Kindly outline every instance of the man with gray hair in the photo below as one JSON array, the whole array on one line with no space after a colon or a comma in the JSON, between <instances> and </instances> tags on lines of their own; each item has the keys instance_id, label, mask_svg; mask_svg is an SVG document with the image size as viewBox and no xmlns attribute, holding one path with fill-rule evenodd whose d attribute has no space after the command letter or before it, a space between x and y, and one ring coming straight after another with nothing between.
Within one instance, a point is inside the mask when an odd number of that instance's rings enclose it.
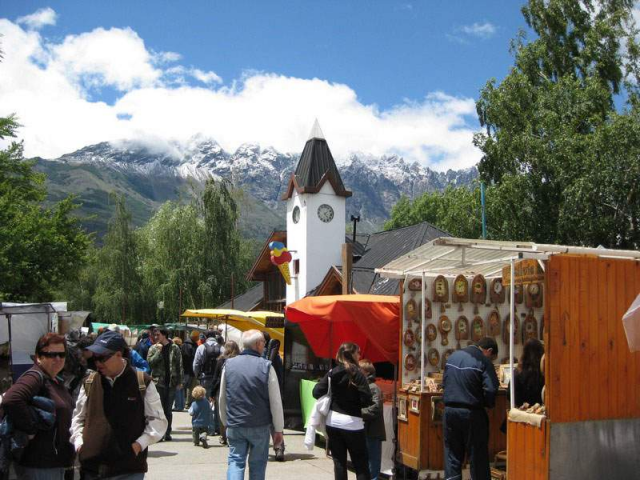
<instances>
[{"instance_id":1,"label":"man with gray hair","mask_svg":"<svg viewBox=\"0 0 640 480\"><path fill-rule=\"evenodd\" d=\"M249 464L249 477L253 480L264 480L268 457L271 424L274 429L274 444L280 444L283 440L284 419L278 379L271 362L261 357L265 347L264 335L258 330L248 330L242 334L243 351L240 355L226 360L221 379L219 399L221 421L227 428L227 435L229 446L227 480L243 480L247 459Z\"/></svg>"}]
</instances>

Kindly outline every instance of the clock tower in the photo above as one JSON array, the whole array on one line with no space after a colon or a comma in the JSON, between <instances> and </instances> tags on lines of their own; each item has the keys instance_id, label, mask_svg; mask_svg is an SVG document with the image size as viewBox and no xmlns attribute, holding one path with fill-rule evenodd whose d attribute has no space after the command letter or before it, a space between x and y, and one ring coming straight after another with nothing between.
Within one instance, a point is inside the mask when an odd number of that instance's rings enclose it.
<instances>
[{"instance_id":1,"label":"clock tower","mask_svg":"<svg viewBox=\"0 0 640 480\"><path fill-rule=\"evenodd\" d=\"M293 260L291 267L291 285L287 285L286 305L306 296L308 292L318 286L331 266L341 264L341 248L345 242L346 200L352 193L345 188L325 138L316 119L295 171L290 178L287 189L281 200L287 200L287 249L292 252Z\"/></svg>"}]
</instances>

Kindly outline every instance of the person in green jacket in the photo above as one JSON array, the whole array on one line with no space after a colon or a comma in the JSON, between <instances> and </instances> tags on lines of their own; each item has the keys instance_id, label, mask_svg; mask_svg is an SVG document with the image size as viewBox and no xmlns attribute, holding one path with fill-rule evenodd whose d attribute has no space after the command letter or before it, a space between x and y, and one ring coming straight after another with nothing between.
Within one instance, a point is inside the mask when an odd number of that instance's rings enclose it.
<instances>
[{"instance_id":1,"label":"person in green jacket","mask_svg":"<svg viewBox=\"0 0 640 480\"><path fill-rule=\"evenodd\" d=\"M171 441L172 419L172 407L174 402L176 389L182 388L183 384L183 370L181 349L170 340L168 330L162 327L155 330L155 339L156 343L150 347L147 360L151 369L151 375L155 384L161 399L163 410L168 421L168 425L164 440Z\"/></svg>"}]
</instances>

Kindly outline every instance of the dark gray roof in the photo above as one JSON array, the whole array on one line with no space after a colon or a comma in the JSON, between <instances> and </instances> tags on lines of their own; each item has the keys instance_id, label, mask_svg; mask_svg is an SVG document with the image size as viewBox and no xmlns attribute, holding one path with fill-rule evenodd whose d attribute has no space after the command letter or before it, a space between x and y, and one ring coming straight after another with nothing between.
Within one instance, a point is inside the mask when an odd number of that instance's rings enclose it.
<instances>
[{"instance_id":1,"label":"dark gray roof","mask_svg":"<svg viewBox=\"0 0 640 480\"><path fill-rule=\"evenodd\" d=\"M260 282L241 295L235 297L233 309L244 311L250 311L261 303L263 299L263 284ZM231 300L229 300L215 308L221 309L231 309Z\"/></svg>"},{"instance_id":2,"label":"dark gray roof","mask_svg":"<svg viewBox=\"0 0 640 480\"><path fill-rule=\"evenodd\" d=\"M450 236L451 235L427 222L423 222L418 224L392 230L375 233L370 235L365 247L365 251L361 258L353 265L359 269L373 269L382 267L388 263L410 252L420 246L437 238Z\"/></svg>"},{"instance_id":3,"label":"dark gray roof","mask_svg":"<svg viewBox=\"0 0 640 480\"><path fill-rule=\"evenodd\" d=\"M346 190L326 140L317 138L311 138L306 143L295 171L295 175L298 188L305 189L309 188L313 189L317 187L325 174L326 174L332 179L337 195L342 195Z\"/></svg>"}]
</instances>

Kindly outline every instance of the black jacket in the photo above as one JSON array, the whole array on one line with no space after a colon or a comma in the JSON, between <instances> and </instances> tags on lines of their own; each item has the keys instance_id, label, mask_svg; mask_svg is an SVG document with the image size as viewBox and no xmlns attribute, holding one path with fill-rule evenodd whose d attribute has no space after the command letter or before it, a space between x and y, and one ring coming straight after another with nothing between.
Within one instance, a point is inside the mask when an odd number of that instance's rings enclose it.
<instances>
[{"instance_id":1,"label":"black jacket","mask_svg":"<svg viewBox=\"0 0 640 480\"><path fill-rule=\"evenodd\" d=\"M191 338L187 338L181 347L181 351L183 362L183 367L184 375L194 376L193 365L195 354L197 346Z\"/></svg>"},{"instance_id":2,"label":"black jacket","mask_svg":"<svg viewBox=\"0 0 640 480\"><path fill-rule=\"evenodd\" d=\"M331 410L348 415L362 418L362 408L367 407L373 403L371 391L366 378L358 368L352 380L342 364L333 369L321 380L316 385L313 390L313 396L317 399L326 394L328 390L328 377L331 373Z\"/></svg>"},{"instance_id":3,"label":"black jacket","mask_svg":"<svg viewBox=\"0 0 640 480\"><path fill-rule=\"evenodd\" d=\"M369 376L368 378L370 390L372 395L373 404L367 407L362 409L362 415L365 425L365 433L368 438L377 439L384 441L386 438L383 409L383 395L380 388L376 385L374 376Z\"/></svg>"},{"instance_id":4,"label":"black jacket","mask_svg":"<svg viewBox=\"0 0 640 480\"><path fill-rule=\"evenodd\" d=\"M444 386L444 402L446 406L476 409L485 408L492 408L495 404L495 398L499 385L498 379L493 365L489 359L483 355L482 351L477 346L471 346L455 352L448 358L445 368L443 380Z\"/></svg>"}]
</instances>

